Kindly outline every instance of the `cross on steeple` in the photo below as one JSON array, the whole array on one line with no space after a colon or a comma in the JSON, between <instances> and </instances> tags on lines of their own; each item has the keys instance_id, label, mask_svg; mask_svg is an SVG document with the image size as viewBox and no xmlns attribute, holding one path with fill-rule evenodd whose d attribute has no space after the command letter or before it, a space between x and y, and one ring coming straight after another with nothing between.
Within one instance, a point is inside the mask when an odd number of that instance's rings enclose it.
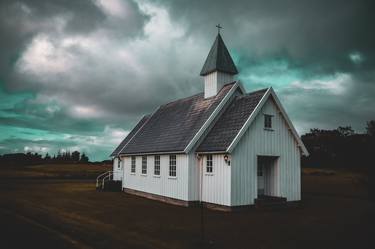
<instances>
[{"instance_id":1,"label":"cross on steeple","mask_svg":"<svg viewBox=\"0 0 375 249\"><path fill-rule=\"evenodd\" d=\"M218 28L218 34L220 34L220 29L224 28L222 26L221 27L219 23L218 25L215 26Z\"/></svg>"}]
</instances>

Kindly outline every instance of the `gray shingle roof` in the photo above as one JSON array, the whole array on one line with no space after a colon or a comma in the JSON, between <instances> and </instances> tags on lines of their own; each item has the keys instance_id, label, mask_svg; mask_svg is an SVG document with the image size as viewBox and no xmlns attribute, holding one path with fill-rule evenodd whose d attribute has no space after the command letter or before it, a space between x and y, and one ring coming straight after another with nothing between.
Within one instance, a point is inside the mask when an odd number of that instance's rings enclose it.
<instances>
[{"instance_id":1,"label":"gray shingle roof","mask_svg":"<svg viewBox=\"0 0 375 249\"><path fill-rule=\"evenodd\" d=\"M121 150L130 140L143 125L149 119L150 115L145 115L136 125L131 131L123 140L111 154L110 156L117 156L118 154Z\"/></svg>"},{"instance_id":2,"label":"gray shingle roof","mask_svg":"<svg viewBox=\"0 0 375 249\"><path fill-rule=\"evenodd\" d=\"M187 98L182 99L160 106L158 110L153 114L145 124L120 152L120 154L136 154L145 153L168 152L183 152L185 148L212 113L228 92L233 87L234 83L231 83L224 86L216 96L205 99L204 96L204 92Z\"/></svg>"},{"instance_id":3,"label":"gray shingle roof","mask_svg":"<svg viewBox=\"0 0 375 249\"><path fill-rule=\"evenodd\" d=\"M236 67L225 45L223 40L222 39L220 34L218 34L214 43L210 50L203 67L200 73L201 77L215 71L219 71L231 74L237 74L238 72Z\"/></svg>"},{"instance_id":4,"label":"gray shingle roof","mask_svg":"<svg viewBox=\"0 0 375 249\"><path fill-rule=\"evenodd\" d=\"M267 89L263 89L258 91L252 92L245 95L237 96L230 105L221 116L197 149L197 152L204 152L225 151L229 146L242 127L257 105L265 93L266 93Z\"/></svg>"}]
</instances>

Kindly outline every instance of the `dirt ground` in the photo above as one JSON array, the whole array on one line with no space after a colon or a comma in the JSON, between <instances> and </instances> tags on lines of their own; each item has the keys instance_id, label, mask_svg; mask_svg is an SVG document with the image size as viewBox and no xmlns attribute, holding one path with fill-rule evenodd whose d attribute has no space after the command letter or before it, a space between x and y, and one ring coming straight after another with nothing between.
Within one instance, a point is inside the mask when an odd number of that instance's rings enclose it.
<instances>
[{"instance_id":1,"label":"dirt ground","mask_svg":"<svg viewBox=\"0 0 375 249\"><path fill-rule=\"evenodd\" d=\"M16 179L14 174L8 178L0 173L0 248L161 248L290 248L375 248L375 203L368 200L366 190L361 180L362 176L348 172L328 172L306 169L302 177L303 197L302 206L298 208L271 211L251 210L230 213L203 209L204 244L202 244L201 208L197 207L179 207L118 192L96 192L94 180L86 179L58 179L54 177L43 179L36 177L23 177Z\"/></svg>"}]
</instances>

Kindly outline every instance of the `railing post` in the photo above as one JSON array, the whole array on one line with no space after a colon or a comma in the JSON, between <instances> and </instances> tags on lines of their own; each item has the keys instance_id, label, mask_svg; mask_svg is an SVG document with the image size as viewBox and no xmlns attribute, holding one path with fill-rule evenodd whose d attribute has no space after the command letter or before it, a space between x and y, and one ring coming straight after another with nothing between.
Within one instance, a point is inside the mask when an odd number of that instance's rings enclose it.
<instances>
[{"instance_id":1,"label":"railing post","mask_svg":"<svg viewBox=\"0 0 375 249\"><path fill-rule=\"evenodd\" d=\"M111 180L111 176L113 176L113 171L108 171L104 173L103 173L96 178L96 188L101 188L103 191L104 189L105 182L107 178L110 180Z\"/></svg>"}]
</instances>

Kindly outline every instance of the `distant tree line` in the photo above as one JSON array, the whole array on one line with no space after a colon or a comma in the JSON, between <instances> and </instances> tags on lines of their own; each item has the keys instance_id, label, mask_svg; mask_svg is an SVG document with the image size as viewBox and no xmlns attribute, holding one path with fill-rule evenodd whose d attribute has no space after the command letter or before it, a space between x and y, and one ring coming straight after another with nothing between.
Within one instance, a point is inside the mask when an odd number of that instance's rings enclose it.
<instances>
[{"instance_id":1,"label":"distant tree line","mask_svg":"<svg viewBox=\"0 0 375 249\"><path fill-rule=\"evenodd\" d=\"M306 134L301 137L311 156L302 158L302 166L305 167L340 168L347 168L359 170L366 170L374 168L375 138L375 120L367 122L366 133L362 134L355 133L353 129L349 126L343 127L339 127L333 130L311 129L309 133Z\"/></svg>"},{"instance_id":2,"label":"distant tree line","mask_svg":"<svg viewBox=\"0 0 375 249\"><path fill-rule=\"evenodd\" d=\"M61 163L88 163L89 159L87 155L83 152L82 154L78 151L69 152L71 151L61 152L60 150L57 154L52 156L47 153L44 156L40 154L36 153L29 152L25 153L17 153L0 155L0 164L11 165L32 165L38 164Z\"/></svg>"}]
</instances>

